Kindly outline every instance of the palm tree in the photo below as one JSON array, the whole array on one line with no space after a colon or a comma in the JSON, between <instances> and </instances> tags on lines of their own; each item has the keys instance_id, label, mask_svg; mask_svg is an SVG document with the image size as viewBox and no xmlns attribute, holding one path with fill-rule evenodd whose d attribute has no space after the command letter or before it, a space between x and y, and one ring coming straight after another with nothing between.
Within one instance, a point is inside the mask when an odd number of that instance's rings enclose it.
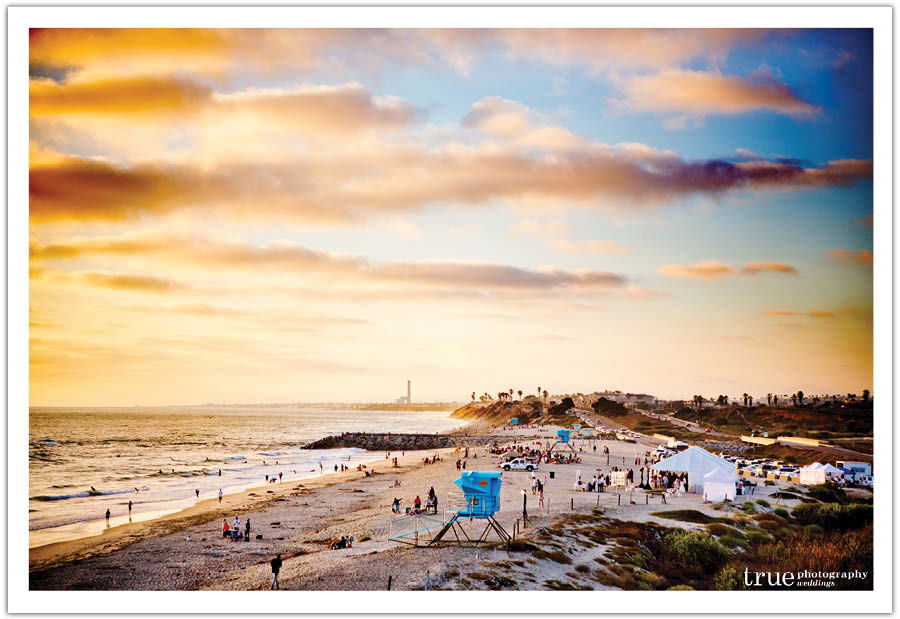
<instances>
[{"instance_id":1,"label":"palm tree","mask_svg":"<svg viewBox=\"0 0 900 619\"><path fill-rule=\"evenodd\" d=\"M804 398L804 394L802 390L798 390L797 395L797 397L799 405L802 405L803 403Z\"/></svg>"},{"instance_id":2,"label":"palm tree","mask_svg":"<svg viewBox=\"0 0 900 619\"><path fill-rule=\"evenodd\" d=\"M794 407L795 406L797 405L797 396L796 394L792 394L791 397L791 399Z\"/></svg>"},{"instance_id":3,"label":"palm tree","mask_svg":"<svg viewBox=\"0 0 900 619\"><path fill-rule=\"evenodd\" d=\"M517 391L520 400L522 399L523 393L521 389Z\"/></svg>"},{"instance_id":4,"label":"palm tree","mask_svg":"<svg viewBox=\"0 0 900 619\"><path fill-rule=\"evenodd\" d=\"M746 407L747 405L748 395L746 392L742 394L743 405Z\"/></svg>"},{"instance_id":5,"label":"palm tree","mask_svg":"<svg viewBox=\"0 0 900 619\"><path fill-rule=\"evenodd\" d=\"M545 402L545 404L548 397L548 392L546 389L542 391L543 398Z\"/></svg>"},{"instance_id":6,"label":"palm tree","mask_svg":"<svg viewBox=\"0 0 900 619\"><path fill-rule=\"evenodd\" d=\"M770 406L772 405L772 399L773 395L772 393L768 393L767 396L767 405Z\"/></svg>"},{"instance_id":7,"label":"palm tree","mask_svg":"<svg viewBox=\"0 0 900 619\"><path fill-rule=\"evenodd\" d=\"M471 395L471 398L474 403L475 400L476 394L477 393L473 391Z\"/></svg>"},{"instance_id":8,"label":"palm tree","mask_svg":"<svg viewBox=\"0 0 900 619\"><path fill-rule=\"evenodd\" d=\"M509 396L511 400L514 393L514 391L511 387L509 390Z\"/></svg>"},{"instance_id":9,"label":"palm tree","mask_svg":"<svg viewBox=\"0 0 900 619\"><path fill-rule=\"evenodd\" d=\"M863 400L864 402L868 402L869 401L870 393L868 389L864 389L862 393Z\"/></svg>"},{"instance_id":10,"label":"palm tree","mask_svg":"<svg viewBox=\"0 0 900 619\"><path fill-rule=\"evenodd\" d=\"M776 395L773 396L774 406L777 407L778 405L778 396Z\"/></svg>"},{"instance_id":11,"label":"palm tree","mask_svg":"<svg viewBox=\"0 0 900 619\"><path fill-rule=\"evenodd\" d=\"M541 390L540 385L537 389L537 395L539 399L541 395Z\"/></svg>"}]
</instances>

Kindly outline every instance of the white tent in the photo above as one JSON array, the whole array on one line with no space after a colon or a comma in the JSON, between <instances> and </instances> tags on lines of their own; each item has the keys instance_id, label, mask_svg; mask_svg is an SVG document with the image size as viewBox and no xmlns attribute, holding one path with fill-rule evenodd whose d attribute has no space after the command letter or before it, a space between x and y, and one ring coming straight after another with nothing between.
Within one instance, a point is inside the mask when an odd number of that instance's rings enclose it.
<instances>
[{"instance_id":1,"label":"white tent","mask_svg":"<svg viewBox=\"0 0 900 619\"><path fill-rule=\"evenodd\" d=\"M703 494L704 476L718 468L730 475L732 485L737 479L735 464L714 455L699 446L693 446L683 451L651 466L650 468L659 471L665 471L679 473L684 472L688 473L688 491Z\"/></svg>"},{"instance_id":2,"label":"white tent","mask_svg":"<svg viewBox=\"0 0 900 619\"><path fill-rule=\"evenodd\" d=\"M842 476L842 471L830 464L823 464L816 462L800 469L800 483L807 485L823 484L829 479L838 478Z\"/></svg>"},{"instance_id":3,"label":"white tent","mask_svg":"<svg viewBox=\"0 0 900 619\"><path fill-rule=\"evenodd\" d=\"M718 467L705 475L703 479L703 495L706 500L716 502L726 500L734 500L735 496L735 474Z\"/></svg>"},{"instance_id":4,"label":"white tent","mask_svg":"<svg viewBox=\"0 0 900 619\"><path fill-rule=\"evenodd\" d=\"M825 464L823 469L827 478L831 478L834 479L843 477L843 471L840 469L830 464Z\"/></svg>"},{"instance_id":5,"label":"white tent","mask_svg":"<svg viewBox=\"0 0 900 619\"><path fill-rule=\"evenodd\" d=\"M815 462L800 469L800 483L806 485L825 484L825 466L818 462Z\"/></svg>"}]
</instances>

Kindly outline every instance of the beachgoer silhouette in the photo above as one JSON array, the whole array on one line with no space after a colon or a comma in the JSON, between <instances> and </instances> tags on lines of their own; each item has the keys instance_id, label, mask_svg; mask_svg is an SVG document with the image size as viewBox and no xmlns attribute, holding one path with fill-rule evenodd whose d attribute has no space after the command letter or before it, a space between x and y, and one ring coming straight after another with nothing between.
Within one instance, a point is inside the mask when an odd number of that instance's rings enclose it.
<instances>
[{"instance_id":1,"label":"beachgoer silhouette","mask_svg":"<svg viewBox=\"0 0 900 619\"><path fill-rule=\"evenodd\" d=\"M130 499L128 503L128 508L129 516L131 515L132 509L132 502Z\"/></svg>"},{"instance_id":2,"label":"beachgoer silhouette","mask_svg":"<svg viewBox=\"0 0 900 619\"><path fill-rule=\"evenodd\" d=\"M92 492L96 492L96 489L92 486L91 485L91 490Z\"/></svg>"},{"instance_id":3,"label":"beachgoer silhouette","mask_svg":"<svg viewBox=\"0 0 900 619\"><path fill-rule=\"evenodd\" d=\"M272 584L270 589L278 589L278 575L283 563L280 554L277 554L276 558L271 561L271 568L273 575L273 579Z\"/></svg>"},{"instance_id":4,"label":"beachgoer silhouette","mask_svg":"<svg viewBox=\"0 0 900 619\"><path fill-rule=\"evenodd\" d=\"M220 503L222 502L223 494L221 487L218 492L218 502Z\"/></svg>"},{"instance_id":5,"label":"beachgoer silhouette","mask_svg":"<svg viewBox=\"0 0 900 619\"><path fill-rule=\"evenodd\" d=\"M110 510L108 509L107 508L105 515L106 523L108 527L111 514Z\"/></svg>"},{"instance_id":6,"label":"beachgoer silhouette","mask_svg":"<svg viewBox=\"0 0 900 619\"><path fill-rule=\"evenodd\" d=\"M278 475L279 482L281 482L282 478L282 472L279 472Z\"/></svg>"},{"instance_id":7,"label":"beachgoer silhouette","mask_svg":"<svg viewBox=\"0 0 900 619\"><path fill-rule=\"evenodd\" d=\"M220 468L218 471L218 476L221 476L222 473Z\"/></svg>"},{"instance_id":8,"label":"beachgoer silhouette","mask_svg":"<svg viewBox=\"0 0 900 619\"><path fill-rule=\"evenodd\" d=\"M195 494L198 499L199 497L199 489L195 489Z\"/></svg>"}]
</instances>

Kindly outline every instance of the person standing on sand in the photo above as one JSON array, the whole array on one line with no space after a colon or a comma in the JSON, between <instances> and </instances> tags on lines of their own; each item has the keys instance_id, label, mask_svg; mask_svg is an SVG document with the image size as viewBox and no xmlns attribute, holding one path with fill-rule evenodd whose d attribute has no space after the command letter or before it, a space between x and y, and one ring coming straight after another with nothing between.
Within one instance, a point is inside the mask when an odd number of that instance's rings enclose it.
<instances>
[{"instance_id":1,"label":"person standing on sand","mask_svg":"<svg viewBox=\"0 0 900 619\"><path fill-rule=\"evenodd\" d=\"M220 468L218 471L218 476L220 476L221 478L222 473Z\"/></svg>"},{"instance_id":2,"label":"person standing on sand","mask_svg":"<svg viewBox=\"0 0 900 619\"><path fill-rule=\"evenodd\" d=\"M109 509L107 509L105 514L106 524L108 528L110 520L111 514L111 513Z\"/></svg>"},{"instance_id":3,"label":"person standing on sand","mask_svg":"<svg viewBox=\"0 0 900 619\"><path fill-rule=\"evenodd\" d=\"M283 472L279 472L278 475L279 483L281 483L282 479Z\"/></svg>"},{"instance_id":4,"label":"person standing on sand","mask_svg":"<svg viewBox=\"0 0 900 619\"><path fill-rule=\"evenodd\" d=\"M218 492L218 502L221 504L223 496L223 493L221 487Z\"/></svg>"},{"instance_id":5,"label":"person standing on sand","mask_svg":"<svg viewBox=\"0 0 900 619\"><path fill-rule=\"evenodd\" d=\"M132 502L133 501L129 500L128 505L128 510L129 518L131 517L132 509Z\"/></svg>"},{"instance_id":6,"label":"person standing on sand","mask_svg":"<svg viewBox=\"0 0 900 619\"><path fill-rule=\"evenodd\" d=\"M245 526L245 539L249 540L250 532L250 520L248 516Z\"/></svg>"},{"instance_id":7,"label":"person standing on sand","mask_svg":"<svg viewBox=\"0 0 900 619\"><path fill-rule=\"evenodd\" d=\"M195 489L195 494L196 498L199 498L199 489Z\"/></svg>"},{"instance_id":8,"label":"person standing on sand","mask_svg":"<svg viewBox=\"0 0 900 619\"><path fill-rule=\"evenodd\" d=\"M273 580L271 585L270 590L279 589L278 580L278 575L283 563L280 554L277 554L276 558L271 560L271 568L273 575Z\"/></svg>"}]
</instances>

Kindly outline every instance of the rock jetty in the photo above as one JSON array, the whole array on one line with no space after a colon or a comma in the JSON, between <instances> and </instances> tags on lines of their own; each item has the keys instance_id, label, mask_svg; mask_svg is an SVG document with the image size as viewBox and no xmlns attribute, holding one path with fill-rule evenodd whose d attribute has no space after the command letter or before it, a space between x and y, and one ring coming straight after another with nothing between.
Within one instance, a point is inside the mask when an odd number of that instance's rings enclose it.
<instances>
[{"instance_id":1,"label":"rock jetty","mask_svg":"<svg viewBox=\"0 0 900 619\"><path fill-rule=\"evenodd\" d=\"M361 448L371 451L382 451L423 450L453 447L457 445L486 442L489 437L480 437L459 435L435 434L367 433L350 432L337 435L328 436L303 446L304 449L329 449L347 447Z\"/></svg>"}]
</instances>

